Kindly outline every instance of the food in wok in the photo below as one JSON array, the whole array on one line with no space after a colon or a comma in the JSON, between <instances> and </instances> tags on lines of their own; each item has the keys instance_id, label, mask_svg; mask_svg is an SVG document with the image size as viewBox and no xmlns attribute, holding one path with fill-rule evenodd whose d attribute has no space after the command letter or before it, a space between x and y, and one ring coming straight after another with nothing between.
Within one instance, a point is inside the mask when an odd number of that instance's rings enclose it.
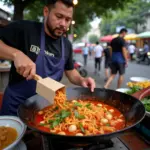
<instances>
[{"instance_id":1,"label":"food in wok","mask_svg":"<svg viewBox=\"0 0 150 150\"><path fill-rule=\"evenodd\" d=\"M54 105L50 106L47 107L38 112L35 117L35 121L38 126L39 129L44 131L56 134L65 135L79 136L83 136L105 134L117 131L122 129L125 128L125 119L123 115L120 111L113 107L103 103L99 101L87 100L81 101L83 100L77 100L67 101L66 94L62 91L64 90L59 90L56 92L56 96L54 100Z\"/></svg>"}]
</instances>

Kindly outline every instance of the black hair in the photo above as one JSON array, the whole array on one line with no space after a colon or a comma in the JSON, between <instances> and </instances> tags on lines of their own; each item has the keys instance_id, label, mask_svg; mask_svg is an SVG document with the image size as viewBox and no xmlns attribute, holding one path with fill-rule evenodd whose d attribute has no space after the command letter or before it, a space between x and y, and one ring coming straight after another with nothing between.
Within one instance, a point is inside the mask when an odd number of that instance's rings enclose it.
<instances>
[{"instance_id":1,"label":"black hair","mask_svg":"<svg viewBox=\"0 0 150 150\"><path fill-rule=\"evenodd\" d=\"M107 43L107 47L111 46L111 44L109 43Z\"/></svg>"},{"instance_id":2,"label":"black hair","mask_svg":"<svg viewBox=\"0 0 150 150\"><path fill-rule=\"evenodd\" d=\"M55 5L57 1L60 1L69 7L74 7L73 0L45 0L46 5L49 6Z\"/></svg>"},{"instance_id":3,"label":"black hair","mask_svg":"<svg viewBox=\"0 0 150 150\"><path fill-rule=\"evenodd\" d=\"M121 34L125 32L127 33L128 32L126 28L122 28L120 31L120 35Z\"/></svg>"},{"instance_id":4,"label":"black hair","mask_svg":"<svg viewBox=\"0 0 150 150\"><path fill-rule=\"evenodd\" d=\"M97 45L100 43L97 41L96 44Z\"/></svg>"},{"instance_id":5,"label":"black hair","mask_svg":"<svg viewBox=\"0 0 150 150\"><path fill-rule=\"evenodd\" d=\"M148 41L144 41L144 44L148 44Z\"/></svg>"}]
</instances>

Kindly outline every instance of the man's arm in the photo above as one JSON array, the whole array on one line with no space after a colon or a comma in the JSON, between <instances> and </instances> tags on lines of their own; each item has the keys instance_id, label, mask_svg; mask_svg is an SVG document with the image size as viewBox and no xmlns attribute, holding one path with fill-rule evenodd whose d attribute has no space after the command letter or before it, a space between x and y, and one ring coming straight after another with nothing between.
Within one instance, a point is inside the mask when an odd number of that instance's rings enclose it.
<instances>
[{"instance_id":1,"label":"man's arm","mask_svg":"<svg viewBox=\"0 0 150 150\"><path fill-rule=\"evenodd\" d=\"M128 63L128 59L127 50L124 46L122 49L123 57L125 58L125 62Z\"/></svg>"},{"instance_id":2,"label":"man's arm","mask_svg":"<svg viewBox=\"0 0 150 150\"><path fill-rule=\"evenodd\" d=\"M88 77L90 78L85 78L81 77L81 76L76 69L72 69L74 70L65 71L65 73L70 82L76 85L86 87L90 87L92 92L93 92L95 87L96 87L95 82L92 78Z\"/></svg>"},{"instance_id":3,"label":"man's arm","mask_svg":"<svg viewBox=\"0 0 150 150\"><path fill-rule=\"evenodd\" d=\"M81 86L81 82L84 78L80 76L80 75L76 69L72 69L74 70L65 71L65 73L70 82L73 84Z\"/></svg>"},{"instance_id":4,"label":"man's arm","mask_svg":"<svg viewBox=\"0 0 150 150\"><path fill-rule=\"evenodd\" d=\"M2 41L0 39L0 58L4 59L8 59L9 60L14 61L14 64L18 73L24 77L28 79L32 79L35 74L36 71L34 70L36 69L35 65L32 60L22 52L21 51L9 46Z\"/></svg>"},{"instance_id":5,"label":"man's arm","mask_svg":"<svg viewBox=\"0 0 150 150\"><path fill-rule=\"evenodd\" d=\"M0 40L0 58L9 60L13 61L15 57L17 52L18 52L18 50L5 44L4 42Z\"/></svg>"}]
</instances>

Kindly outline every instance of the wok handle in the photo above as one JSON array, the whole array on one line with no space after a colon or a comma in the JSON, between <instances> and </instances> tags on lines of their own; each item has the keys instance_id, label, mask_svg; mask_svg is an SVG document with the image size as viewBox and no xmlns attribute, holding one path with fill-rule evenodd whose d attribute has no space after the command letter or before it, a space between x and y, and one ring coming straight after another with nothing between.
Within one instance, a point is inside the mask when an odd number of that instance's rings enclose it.
<instances>
[{"instance_id":1,"label":"wok handle","mask_svg":"<svg viewBox=\"0 0 150 150\"><path fill-rule=\"evenodd\" d=\"M37 81L42 79L42 77L36 74L35 74L33 78L33 79Z\"/></svg>"},{"instance_id":2,"label":"wok handle","mask_svg":"<svg viewBox=\"0 0 150 150\"><path fill-rule=\"evenodd\" d=\"M143 89L133 94L132 96L140 100L141 100L146 97L149 96L150 96L150 87Z\"/></svg>"}]
</instances>

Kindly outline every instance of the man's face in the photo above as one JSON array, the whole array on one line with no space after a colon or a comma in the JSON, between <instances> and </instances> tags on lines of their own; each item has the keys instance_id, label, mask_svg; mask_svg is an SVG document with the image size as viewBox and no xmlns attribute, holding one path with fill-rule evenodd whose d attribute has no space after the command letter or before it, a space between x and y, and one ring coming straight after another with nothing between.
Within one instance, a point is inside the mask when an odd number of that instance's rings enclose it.
<instances>
[{"instance_id":1,"label":"man's face","mask_svg":"<svg viewBox=\"0 0 150 150\"><path fill-rule=\"evenodd\" d=\"M124 38L127 34L127 32L124 32L122 34Z\"/></svg>"},{"instance_id":2,"label":"man's face","mask_svg":"<svg viewBox=\"0 0 150 150\"><path fill-rule=\"evenodd\" d=\"M69 27L71 23L73 14L73 7L68 7L60 1L56 2L55 6L49 10L46 6L44 9L45 24L48 31L54 38L57 38L61 36L65 33L67 32L67 30Z\"/></svg>"}]
</instances>

